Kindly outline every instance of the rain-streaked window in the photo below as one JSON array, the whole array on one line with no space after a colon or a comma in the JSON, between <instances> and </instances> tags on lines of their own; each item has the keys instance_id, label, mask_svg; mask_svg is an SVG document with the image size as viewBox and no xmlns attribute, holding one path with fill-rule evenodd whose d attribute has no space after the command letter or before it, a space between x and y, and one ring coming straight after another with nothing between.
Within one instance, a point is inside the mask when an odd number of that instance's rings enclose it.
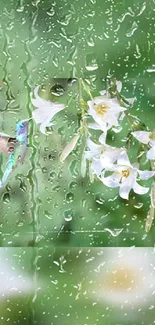
<instances>
[{"instance_id":1,"label":"rain-streaked window","mask_svg":"<svg viewBox=\"0 0 155 325\"><path fill-rule=\"evenodd\" d=\"M155 206L155 89L154 23L155 0L150 1L78 0L73 1L69 0L6 0L0 2L0 252L0 324L45 325L127 325L154 325L155 259L154 254L154 246L155 228L154 224Z\"/></svg>"}]
</instances>

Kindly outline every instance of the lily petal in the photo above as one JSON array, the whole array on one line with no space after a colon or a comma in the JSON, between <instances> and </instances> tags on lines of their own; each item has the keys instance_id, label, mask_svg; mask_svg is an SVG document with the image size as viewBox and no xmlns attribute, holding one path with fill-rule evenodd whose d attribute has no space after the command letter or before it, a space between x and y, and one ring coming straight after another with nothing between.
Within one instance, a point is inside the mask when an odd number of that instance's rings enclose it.
<instances>
[{"instance_id":1,"label":"lily petal","mask_svg":"<svg viewBox=\"0 0 155 325\"><path fill-rule=\"evenodd\" d=\"M113 113L109 114L109 116L107 118L107 123L112 126L118 126L119 125L118 120L118 116L114 115L114 113Z\"/></svg>"},{"instance_id":2,"label":"lily petal","mask_svg":"<svg viewBox=\"0 0 155 325\"><path fill-rule=\"evenodd\" d=\"M105 185L108 187L113 187L111 188L119 187L120 183L121 175L117 173L113 173L113 174L107 177L103 177L103 175L100 179L104 184Z\"/></svg>"},{"instance_id":3,"label":"lily petal","mask_svg":"<svg viewBox=\"0 0 155 325\"><path fill-rule=\"evenodd\" d=\"M130 191L132 188L135 181L135 171L132 170L130 176L126 179L124 180L122 184L120 184L120 189L119 194L121 198L122 196L122 198L127 200L129 199L129 195Z\"/></svg>"},{"instance_id":4,"label":"lily petal","mask_svg":"<svg viewBox=\"0 0 155 325\"><path fill-rule=\"evenodd\" d=\"M47 127L46 122L42 122L44 123L41 123L40 128L41 133L46 134L46 125Z\"/></svg>"},{"instance_id":5,"label":"lily petal","mask_svg":"<svg viewBox=\"0 0 155 325\"><path fill-rule=\"evenodd\" d=\"M150 138L149 137L151 133L152 132L144 131L134 131L136 132L131 132L132 135L140 142L144 144L148 144L150 142Z\"/></svg>"},{"instance_id":6,"label":"lily petal","mask_svg":"<svg viewBox=\"0 0 155 325\"><path fill-rule=\"evenodd\" d=\"M100 159L93 159L92 164L91 162L91 167L94 172L97 176L100 176L103 168L101 164Z\"/></svg>"},{"instance_id":7,"label":"lily petal","mask_svg":"<svg viewBox=\"0 0 155 325\"><path fill-rule=\"evenodd\" d=\"M100 152L100 148L101 146L92 141L90 138L87 138L87 146L90 150L94 152L95 154Z\"/></svg>"},{"instance_id":8,"label":"lily petal","mask_svg":"<svg viewBox=\"0 0 155 325\"><path fill-rule=\"evenodd\" d=\"M96 130L101 130L100 125L94 122L95 123L90 123L88 124L88 128Z\"/></svg>"},{"instance_id":9,"label":"lily petal","mask_svg":"<svg viewBox=\"0 0 155 325\"><path fill-rule=\"evenodd\" d=\"M102 90L101 92L100 90L100 95L104 96L106 94L106 90Z\"/></svg>"},{"instance_id":10,"label":"lily petal","mask_svg":"<svg viewBox=\"0 0 155 325\"><path fill-rule=\"evenodd\" d=\"M129 195L131 188L131 186L130 185L126 183L127 184L122 184L120 187L119 194L121 198L128 200L129 199Z\"/></svg>"},{"instance_id":11,"label":"lily petal","mask_svg":"<svg viewBox=\"0 0 155 325\"><path fill-rule=\"evenodd\" d=\"M131 168L131 163L130 162L127 154L126 151L123 151L118 158L117 163L119 164L117 165L130 166Z\"/></svg>"},{"instance_id":12,"label":"lily petal","mask_svg":"<svg viewBox=\"0 0 155 325\"><path fill-rule=\"evenodd\" d=\"M42 98L38 95L39 87L38 85L34 90L34 92L35 98L32 97L32 93L31 96L31 101L34 106L38 108L32 112L33 119L34 119L37 124L41 124L40 127L40 131L45 134L46 134L46 127L53 125L53 124L51 121L51 120L55 115L56 114L65 108L65 105L49 101Z\"/></svg>"},{"instance_id":13,"label":"lily petal","mask_svg":"<svg viewBox=\"0 0 155 325\"><path fill-rule=\"evenodd\" d=\"M138 174L140 175L140 179L142 180L146 180L154 176L155 175L155 171L142 171L138 170Z\"/></svg>"},{"instance_id":14,"label":"lily petal","mask_svg":"<svg viewBox=\"0 0 155 325\"><path fill-rule=\"evenodd\" d=\"M146 194L149 190L149 188L144 187L140 185L135 181L133 188L134 192L137 194Z\"/></svg>"},{"instance_id":15,"label":"lily petal","mask_svg":"<svg viewBox=\"0 0 155 325\"><path fill-rule=\"evenodd\" d=\"M100 160L103 168L107 168L109 171L109 169L118 158L120 154L120 153L119 149L108 149L100 156Z\"/></svg>"},{"instance_id":16,"label":"lily petal","mask_svg":"<svg viewBox=\"0 0 155 325\"><path fill-rule=\"evenodd\" d=\"M154 160L155 158L155 146L153 146L147 153L147 158L151 160Z\"/></svg>"},{"instance_id":17,"label":"lily petal","mask_svg":"<svg viewBox=\"0 0 155 325\"><path fill-rule=\"evenodd\" d=\"M104 133L103 132L99 138L99 142L104 145L105 145L106 141L107 132Z\"/></svg>"}]
</instances>

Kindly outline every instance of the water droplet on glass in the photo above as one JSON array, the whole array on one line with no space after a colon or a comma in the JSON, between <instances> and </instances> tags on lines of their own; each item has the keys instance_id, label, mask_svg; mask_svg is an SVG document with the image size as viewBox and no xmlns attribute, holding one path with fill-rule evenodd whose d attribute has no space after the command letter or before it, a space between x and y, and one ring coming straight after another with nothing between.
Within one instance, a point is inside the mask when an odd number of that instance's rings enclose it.
<instances>
[{"instance_id":1,"label":"water droplet on glass","mask_svg":"<svg viewBox=\"0 0 155 325\"><path fill-rule=\"evenodd\" d=\"M54 219L53 218L52 214L48 211L45 211L45 217L50 220Z\"/></svg>"},{"instance_id":2,"label":"water droplet on glass","mask_svg":"<svg viewBox=\"0 0 155 325\"><path fill-rule=\"evenodd\" d=\"M128 37L134 36L133 35L137 29L138 28L138 24L134 21L131 28L126 34L127 38Z\"/></svg>"},{"instance_id":3,"label":"water droplet on glass","mask_svg":"<svg viewBox=\"0 0 155 325\"><path fill-rule=\"evenodd\" d=\"M67 193L66 198L67 203L69 203L73 202L74 198L74 194L72 192L68 192L70 193Z\"/></svg>"},{"instance_id":4,"label":"water droplet on glass","mask_svg":"<svg viewBox=\"0 0 155 325\"><path fill-rule=\"evenodd\" d=\"M3 202L6 204L10 203L11 198L10 200L10 194L9 193L5 193L3 196Z\"/></svg>"},{"instance_id":5,"label":"water droplet on glass","mask_svg":"<svg viewBox=\"0 0 155 325\"><path fill-rule=\"evenodd\" d=\"M64 217L65 221L71 221L73 218L74 213L72 209L68 209L70 210L66 210L64 213Z\"/></svg>"},{"instance_id":6,"label":"water droplet on glass","mask_svg":"<svg viewBox=\"0 0 155 325\"><path fill-rule=\"evenodd\" d=\"M77 177L79 175L79 171L78 164L77 160L74 160L70 163L69 167L70 173L71 173L73 177Z\"/></svg>"},{"instance_id":7,"label":"water droplet on glass","mask_svg":"<svg viewBox=\"0 0 155 325\"><path fill-rule=\"evenodd\" d=\"M117 237L123 230L123 228L118 229L114 229L104 228L104 230L109 232L113 237Z\"/></svg>"},{"instance_id":8,"label":"water droplet on glass","mask_svg":"<svg viewBox=\"0 0 155 325\"><path fill-rule=\"evenodd\" d=\"M27 192L27 188L26 184L22 181L21 180L20 187L21 191L26 192Z\"/></svg>"},{"instance_id":9,"label":"water droplet on glass","mask_svg":"<svg viewBox=\"0 0 155 325\"><path fill-rule=\"evenodd\" d=\"M143 207L143 203L139 203L133 206L136 208L139 209Z\"/></svg>"},{"instance_id":10,"label":"water droplet on glass","mask_svg":"<svg viewBox=\"0 0 155 325\"><path fill-rule=\"evenodd\" d=\"M54 16L55 12L55 9L53 7L48 10L47 11L47 15L51 16L50 17Z\"/></svg>"},{"instance_id":11,"label":"water droplet on glass","mask_svg":"<svg viewBox=\"0 0 155 325\"><path fill-rule=\"evenodd\" d=\"M98 69L98 65L96 59L95 57L94 59L94 53L90 53L92 54L87 54L86 57L86 69L89 71L94 71Z\"/></svg>"},{"instance_id":12,"label":"water droplet on glass","mask_svg":"<svg viewBox=\"0 0 155 325\"><path fill-rule=\"evenodd\" d=\"M78 185L77 182L71 182L69 185L70 190L71 189L75 189Z\"/></svg>"}]
</instances>

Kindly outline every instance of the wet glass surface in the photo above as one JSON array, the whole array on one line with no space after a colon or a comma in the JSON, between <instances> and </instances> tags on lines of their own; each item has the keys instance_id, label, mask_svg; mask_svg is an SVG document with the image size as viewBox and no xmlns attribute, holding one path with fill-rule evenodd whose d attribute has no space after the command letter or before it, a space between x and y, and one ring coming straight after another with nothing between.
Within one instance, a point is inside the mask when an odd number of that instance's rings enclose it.
<instances>
[{"instance_id":1,"label":"wet glass surface","mask_svg":"<svg viewBox=\"0 0 155 325\"><path fill-rule=\"evenodd\" d=\"M140 323L154 325L154 305L155 283L155 259L154 250L149 248L70 248L72 249L58 248L54 249L50 248L40 248L36 249L32 248L5 248L0 250L0 273L3 286L0 287L0 314L1 324L45 324L67 324L71 323L77 325L92 324L132 324L137 325Z\"/></svg>"},{"instance_id":2,"label":"wet glass surface","mask_svg":"<svg viewBox=\"0 0 155 325\"><path fill-rule=\"evenodd\" d=\"M87 163L86 176L83 155L85 148L84 124L87 116L84 103L96 96L113 80L121 81L123 85L119 105L123 98L136 98L134 104L129 106L129 116L120 121L119 126L108 131L107 142L110 146L126 147L132 162L137 161L138 152L142 170L154 168L146 159L146 147L139 148L137 141L130 138L129 133L136 126L148 131L154 129L155 113L155 82L154 41L155 0L143 1L85 0L59 0L55 1L45 0L5 0L0 3L0 132L10 136L0 136L0 176L0 181L8 167L8 158L13 150L18 153L18 159L22 157L20 144L15 141L17 123L22 120L29 119L28 150L23 165L15 169L0 190L0 324L45 325L105 325L149 325L154 325L155 263L154 248L155 228L153 223L150 232L145 231L146 220L150 206L150 196L155 206L155 194L138 195L131 190L129 200L121 199L118 188L108 188L95 178L94 183ZM31 119L36 109L34 104L37 86L40 106L46 107L41 100L58 102L61 108L65 106L54 118L54 125L43 125ZM63 149L72 139L77 142L71 153L62 164L61 160ZM92 130L92 138L96 143L101 132ZM151 188L152 178L139 184ZM40 125L47 130L47 135L41 133ZM98 108L104 113L107 107L103 106ZM82 125L80 137L75 139ZM142 248L128 248L128 246L138 246ZM125 170L125 178L129 170ZM131 114L135 122L131 121Z\"/></svg>"},{"instance_id":3,"label":"wet glass surface","mask_svg":"<svg viewBox=\"0 0 155 325\"><path fill-rule=\"evenodd\" d=\"M79 91L77 79L71 86L66 79L55 79L45 84L42 95L52 98L53 94L57 94L57 102L63 103L67 106L55 119L55 125L49 128L46 135L42 134L34 122L30 121L29 135L28 139L29 145L27 154L23 165L16 169L11 175L1 190L1 246L16 246L53 245L90 246L150 246L154 244L154 226L148 234L145 231L145 224L150 202L150 193L142 196L132 192L128 200L121 199L118 188L108 188L96 179L91 183L88 169L84 178L81 174L81 163L85 145L83 138L80 139L76 147L63 164L60 160L60 155L65 146L69 143L78 130L79 120L81 109L79 102ZM130 83L131 91L128 81L124 81L123 96L137 98L129 113L145 122L149 128L153 129L153 118L154 114L152 108L146 111L144 102L139 96L138 90L134 89L134 85ZM17 121L32 116L33 108L29 101L29 112L18 107L17 112L12 109L4 111L2 115L1 126L1 131L14 135ZM122 121L116 133L110 130L107 137L108 144L114 147L126 147L128 141L127 137L130 129L130 124L127 118ZM101 79L88 79L93 96L98 95L100 90L105 89L105 82ZM138 148L137 144L132 140L128 153L131 160L135 161ZM1 176L7 165L8 154L1 153ZM144 160L140 165L142 169L150 168L148 163ZM96 143L100 133L91 132ZM148 180L144 185L151 186L152 181Z\"/></svg>"},{"instance_id":4,"label":"wet glass surface","mask_svg":"<svg viewBox=\"0 0 155 325\"><path fill-rule=\"evenodd\" d=\"M104 79L109 71L118 80L123 81L123 95L127 97L136 97L136 102L130 114L135 115L151 129L154 125L154 59L153 46L154 2L128 2L98 1L77 1L73 3L62 1L55 2L45 1L8 1L0 4L1 27L0 32L1 45L0 58L1 62L0 73L1 82L0 89L0 130L8 134L14 135L16 123L21 119L30 118L34 108L31 103L30 94L37 85L44 85L48 99L51 99L51 89L55 84L54 77L61 78L56 80L61 87L53 90L59 101L66 104L66 108L57 119L56 127L49 128L47 136L42 135L32 121L30 122L29 149L25 164L13 173L5 187L1 190L0 239L1 246L13 246L56 245L127 246L131 245L146 246L154 246L154 226L148 235L145 231L145 222L149 206L149 195L143 196L131 195L130 200L126 202L119 198L117 191L106 188L97 182L90 184L88 177L82 178L80 174L80 161L82 152L81 142L64 164L59 163L59 156L66 143L71 139L77 129L79 115L79 91L76 83L71 87L66 84L66 78L82 77L88 80L94 96L105 87ZM121 145L129 127L127 123L123 123L123 131L117 134L114 141L112 134L109 135L109 144ZM1 176L6 166L7 156L1 154ZM131 156L135 155L135 149L132 145Z\"/></svg>"}]
</instances>

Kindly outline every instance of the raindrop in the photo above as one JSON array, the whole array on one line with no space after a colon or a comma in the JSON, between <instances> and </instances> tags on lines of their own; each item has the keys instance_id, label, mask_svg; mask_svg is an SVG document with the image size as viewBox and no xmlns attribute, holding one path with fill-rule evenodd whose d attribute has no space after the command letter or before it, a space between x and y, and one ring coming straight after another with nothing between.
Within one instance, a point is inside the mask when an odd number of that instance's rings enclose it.
<instances>
[{"instance_id":1,"label":"raindrop","mask_svg":"<svg viewBox=\"0 0 155 325\"><path fill-rule=\"evenodd\" d=\"M62 85L56 84L50 89L51 94L58 97L63 95L65 90Z\"/></svg>"},{"instance_id":2,"label":"raindrop","mask_svg":"<svg viewBox=\"0 0 155 325\"><path fill-rule=\"evenodd\" d=\"M45 211L45 217L50 220L54 219L53 218L52 214L48 211Z\"/></svg>"},{"instance_id":3,"label":"raindrop","mask_svg":"<svg viewBox=\"0 0 155 325\"><path fill-rule=\"evenodd\" d=\"M113 127L112 130L116 133L117 133L121 132L123 128L122 127L121 125L117 127Z\"/></svg>"},{"instance_id":4,"label":"raindrop","mask_svg":"<svg viewBox=\"0 0 155 325\"><path fill-rule=\"evenodd\" d=\"M139 16L145 11L146 7L146 2L144 2L141 9L140 8L140 12L136 15Z\"/></svg>"},{"instance_id":5,"label":"raindrop","mask_svg":"<svg viewBox=\"0 0 155 325\"><path fill-rule=\"evenodd\" d=\"M47 173L47 168L46 167L42 167L42 171L44 174Z\"/></svg>"},{"instance_id":6,"label":"raindrop","mask_svg":"<svg viewBox=\"0 0 155 325\"><path fill-rule=\"evenodd\" d=\"M60 190L60 186L59 185L54 187L53 188L52 190L56 192L59 192Z\"/></svg>"},{"instance_id":7,"label":"raindrop","mask_svg":"<svg viewBox=\"0 0 155 325\"><path fill-rule=\"evenodd\" d=\"M49 175L50 179L53 180L56 176L57 175L56 172L51 172Z\"/></svg>"},{"instance_id":8,"label":"raindrop","mask_svg":"<svg viewBox=\"0 0 155 325\"><path fill-rule=\"evenodd\" d=\"M10 194L9 193L5 193L3 196L3 202L6 204L10 203L11 199L10 198Z\"/></svg>"},{"instance_id":9,"label":"raindrop","mask_svg":"<svg viewBox=\"0 0 155 325\"><path fill-rule=\"evenodd\" d=\"M141 55L140 50L138 44L136 44L136 53L134 54L135 58L138 58L136 59L141 58Z\"/></svg>"},{"instance_id":10,"label":"raindrop","mask_svg":"<svg viewBox=\"0 0 155 325\"><path fill-rule=\"evenodd\" d=\"M113 237L117 237L123 230L123 228L119 228L115 229L117 228L114 229L104 228L104 230L109 232Z\"/></svg>"},{"instance_id":11,"label":"raindrop","mask_svg":"<svg viewBox=\"0 0 155 325\"><path fill-rule=\"evenodd\" d=\"M94 59L94 53L89 53L91 54L87 54L86 57L86 69L89 71L94 71L98 69L98 65L96 59L95 57Z\"/></svg>"},{"instance_id":12,"label":"raindrop","mask_svg":"<svg viewBox=\"0 0 155 325\"><path fill-rule=\"evenodd\" d=\"M69 185L70 190L71 189L75 189L78 185L77 182L71 182Z\"/></svg>"},{"instance_id":13,"label":"raindrop","mask_svg":"<svg viewBox=\"0 0 155 325\"><path fill-rule=\"evenodd\" d=\"M21 191L26 192L27 192L27 188L26 184L22 181L21 180L20 187Z\"/></svg>"},{"instance_id":14,"label":"raindrop","mask_svg":"<svg viewBox=\"0 0 155 325\"><path fill-rule=\"evenodd\" d=\"M138 24L134 21L131 28L126 34L127 38L128 37L134 36L133 35L137 29L138 28Z\"/></svg>"},{"instance_id":15,"label":"raindrop","mask_svg":"<svg viewBox=\"0 0 155 325\"><path fill-rule=\"evenodd\" d=\"M21 221L21 220L17 222L18 227L22 227L24 225L24 221Z\"/></svg>"},{"instance_id":16,"label":"raindrop","mask_svg":"<svg viewBox=\"0 0 155 325\"><path fill-rule=\"evenodd\" d=\"M95 46L95 43L92 36L90 36L87 38L87 42L88 46L92 47Z\"/></svg>"},{"instance_id":17,"label":"raindrop","mask_svg":"<svg viewBox=\"0 0 155 325\"><path fill-rule=\"evenodd\" d=\"M101 199L99 200L100 199L96 200L96 204L97 203L101 205L103 205L105 201Z\"/></svg>"},{"instance_id":18,"label":"raindrop","mask_svg":"<svg viewBox=\"0 0 155 325\"><path fill-rule=\"evenodd\" d=\"M67 203L69 203L73 202L74 198L74 194L71 192L70 192L66 194L66 199Z\"/></svg>"},{"instance_id":19,"label":"raindrop","mask_svg":"<svg viewBox=\"0 0 155 325\"><path fill-rule=\"evenodd\" d=\"M121 16L118 20L118 21L123 22L126 16L129 16L134 17L135 15L131 8L132 7L129 7L127 12Z\"/></svg>"},{"instance_id":20,"label":"raindrop","mask_svg":"<svg viewBox=\"0 0 155 325\"><path fill-rule=\"evenodd\" d=\"M47 15L49 15L51 17L55 15L55 9L53 7L47 10Z\"/></svg>"},{"instance_id":21,"label":"raindrop","mask_svg":"<svg viewBox=\"0 0 155 325\"><path fill-rule=\"evenodd\" d=\"M143 203L139 203L133 206L136 208L139 209L143 207Z\"/></svg>"},{"instance_id":22,"label":"raindrop","mask_svg":"<svg viewBox=\"0 0 155 325\"><path fill-rule=\"evenodd\" d=\"M74 160L70 163L69 168L69 169L73 177L77 177L79 174L78 164L77 160Z\"/></svg>"},{"instance_id":23,"label":"raindrop","mask_svg":"<svg viewBox=\"0 0 155 325\"><path fill-rule=\"evenodd\" d=\"M74 213L72 209L68 209L70 210L66 210L64 213L64 217L65 221L71 221L73 219Z\"/></svg>"},{"instance_id":24,"label":"raindrop","mask_svg":"<svg viewBox=\"0 0 155 325\"><path fill-rule=\"evenodd\" d=\"M21 6L17 8L16 11L19 12L23 12L24 10L24 6Z\"/></svg>"}]
</instances>

